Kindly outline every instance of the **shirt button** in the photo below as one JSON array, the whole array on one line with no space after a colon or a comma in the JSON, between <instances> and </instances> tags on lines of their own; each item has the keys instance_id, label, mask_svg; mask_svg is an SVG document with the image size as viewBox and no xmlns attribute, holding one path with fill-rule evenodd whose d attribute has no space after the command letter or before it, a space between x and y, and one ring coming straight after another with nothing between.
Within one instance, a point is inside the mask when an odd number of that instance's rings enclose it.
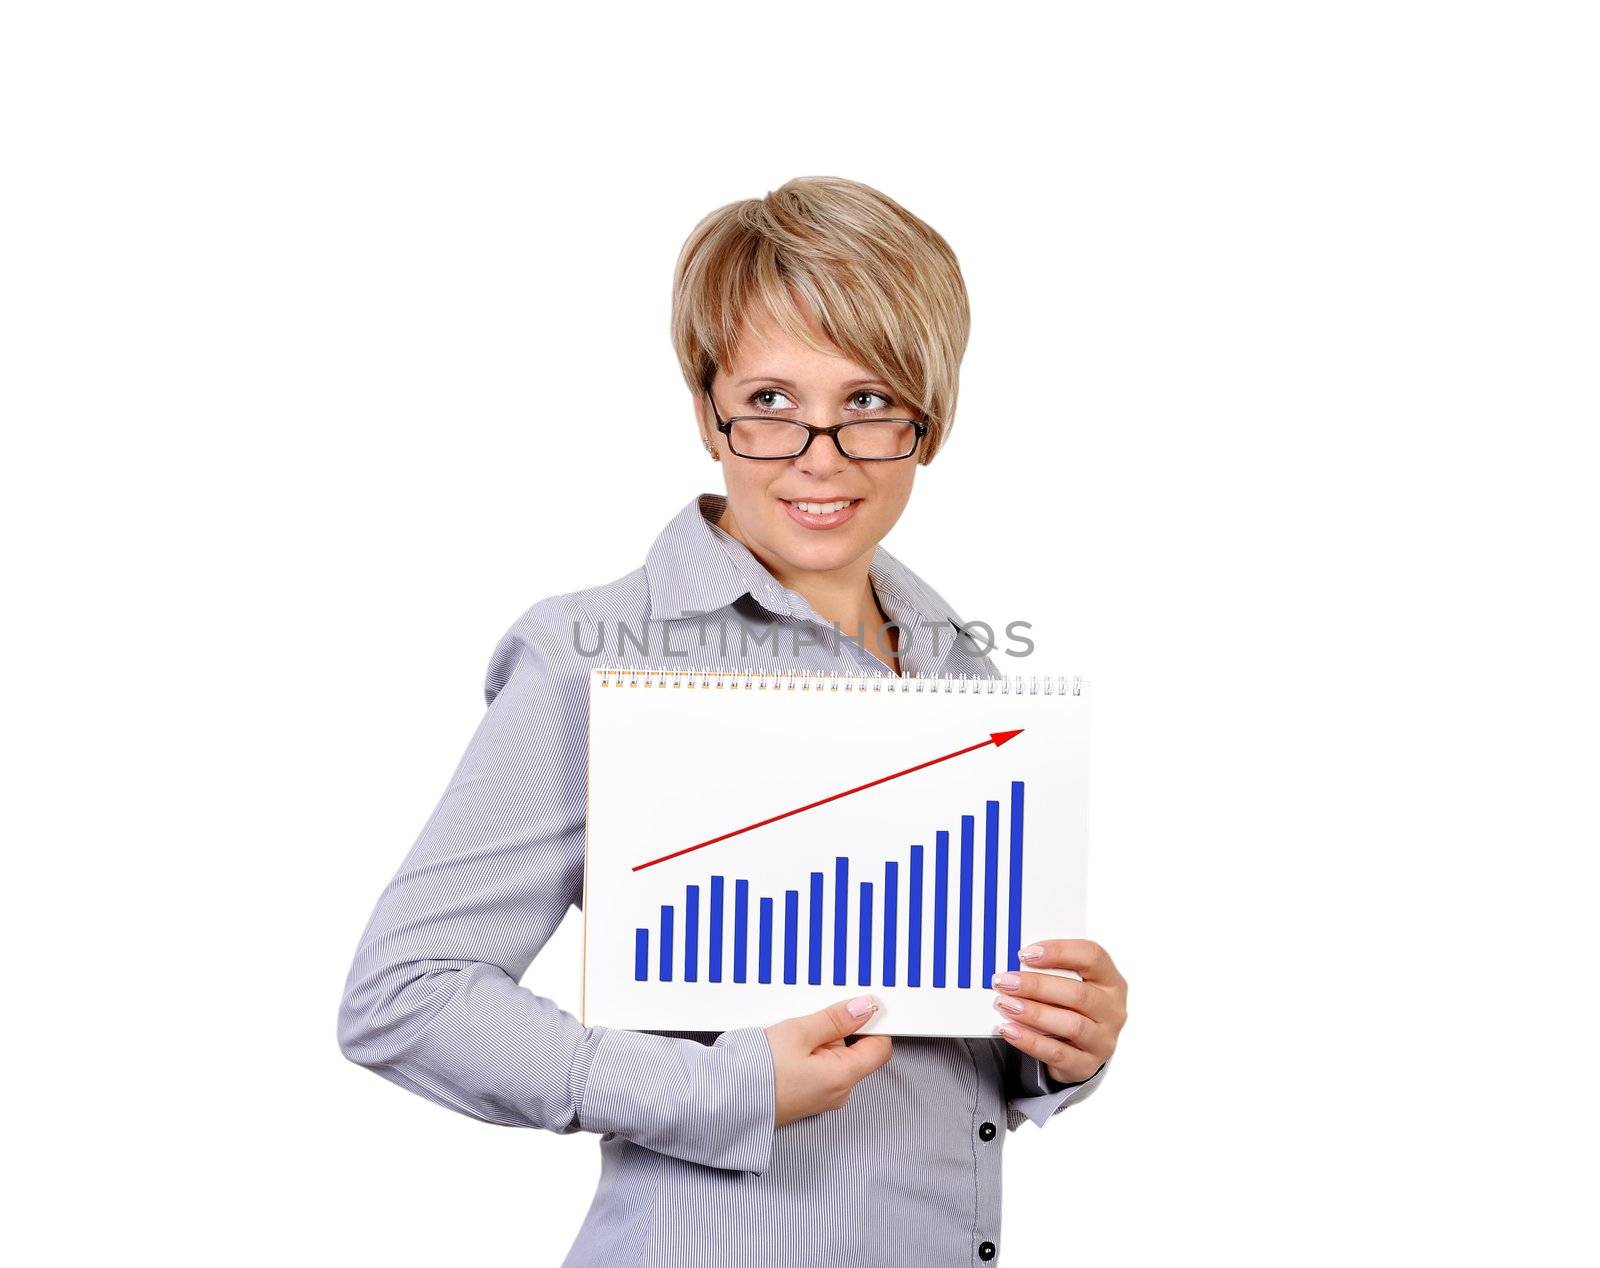
<instances>
[{"instance_id":1,"label":"shirt button","mask_svg":"<svg viewBox=\"0 0 1600 1268\"><path fill-rule=\"evenodd\" d=\"M994 1123L986 1121L982 1123L978 1131L979 1138L986 1142L992 1140L996 1134L996 1127Z\"/></svg>"},{"instance_id":2,"label":"shirt button","mask_svg":"<svg viewBox=\"0 0 1600 1268\"><path fill-rule=\"evenodd\" d=\"M978 1254L980 1259L986 1261L993 1260L997 1252L994 1243L988 1241L980 1242L978 1249Z\"/></svg>"}]
</instances>

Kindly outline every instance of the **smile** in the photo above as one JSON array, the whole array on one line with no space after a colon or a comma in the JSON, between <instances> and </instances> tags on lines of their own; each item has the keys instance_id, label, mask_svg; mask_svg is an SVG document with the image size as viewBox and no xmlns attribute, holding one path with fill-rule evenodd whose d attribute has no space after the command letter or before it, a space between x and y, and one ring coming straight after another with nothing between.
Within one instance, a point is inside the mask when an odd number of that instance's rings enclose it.
<instances>
[{"instance_id":1,"label":"smile","mask_svg":"<svg viewBox=\"0 0 1600 1268\"><path fill-rule=\"evenodd\" d=\"M797 500L779 499L791 520L809 529L831 529L843 524L855 515L862 498L818 500L808 499Z\"/></svg>"}]
</instances>

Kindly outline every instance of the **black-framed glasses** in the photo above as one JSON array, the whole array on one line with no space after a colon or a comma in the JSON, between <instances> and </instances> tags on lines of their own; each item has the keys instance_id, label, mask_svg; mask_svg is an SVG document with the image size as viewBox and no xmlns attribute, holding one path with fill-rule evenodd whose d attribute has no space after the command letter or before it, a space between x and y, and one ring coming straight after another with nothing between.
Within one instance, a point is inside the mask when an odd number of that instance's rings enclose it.
<instances>
[{"instance_id":1,"label":"black-framed glasses","mask_svg":"<svg viewBox=\"0 0 1600 1268\"><path fill-rule=\"evenodd\" d=\"M819 434L830 437L844 458L859 461L883 461L898 460L911 457L928 428L926 419L858 419L828 427L817 427L799 420L761 416L741 416L725 420L721 417L709 388L705 390L720 432L726 436L730 450L739 457L761 460L783 460L801 457Z\"/></svg>"}]
</instances>

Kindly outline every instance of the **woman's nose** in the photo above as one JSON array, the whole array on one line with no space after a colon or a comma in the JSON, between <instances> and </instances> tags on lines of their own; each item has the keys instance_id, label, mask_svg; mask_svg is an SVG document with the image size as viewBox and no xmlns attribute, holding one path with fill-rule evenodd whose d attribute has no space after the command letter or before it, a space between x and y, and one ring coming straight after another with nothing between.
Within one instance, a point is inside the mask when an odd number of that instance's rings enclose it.
<instances>
[{"instance_id":1,"label":"woman's nose","mask_svg":"<svg viewBox=\"0 0 1600 1268\"><path fill-rule=\"evenodd\" d=\"M808 474L823 477L837 473L850 466L850 460L845 457L831 436L815 435L805 453L795 460L798 468Z\"/></svg>"}]
</instances>

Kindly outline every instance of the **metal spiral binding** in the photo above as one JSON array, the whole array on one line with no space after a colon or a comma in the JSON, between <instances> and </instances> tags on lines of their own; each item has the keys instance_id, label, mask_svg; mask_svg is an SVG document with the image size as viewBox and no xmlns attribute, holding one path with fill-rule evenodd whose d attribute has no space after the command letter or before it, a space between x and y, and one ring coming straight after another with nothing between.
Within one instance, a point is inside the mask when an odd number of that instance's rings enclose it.
<instances>
[{"instance_id":1,"label":"metal spiral binding","mask_svg":"<svg viewBox=\"0 0 1600 1268\"><path fill-rule=\"evenodd\" d=\"M919 673L907 676L852 674L836 670L770 670L647 666L631 668L598 667L591 670L591 678L602 688L611 688L816 691L903 694L1082 695L1083 679L1078 676L1056 675L939 675Z\"/></svg>"}]
</instances>

